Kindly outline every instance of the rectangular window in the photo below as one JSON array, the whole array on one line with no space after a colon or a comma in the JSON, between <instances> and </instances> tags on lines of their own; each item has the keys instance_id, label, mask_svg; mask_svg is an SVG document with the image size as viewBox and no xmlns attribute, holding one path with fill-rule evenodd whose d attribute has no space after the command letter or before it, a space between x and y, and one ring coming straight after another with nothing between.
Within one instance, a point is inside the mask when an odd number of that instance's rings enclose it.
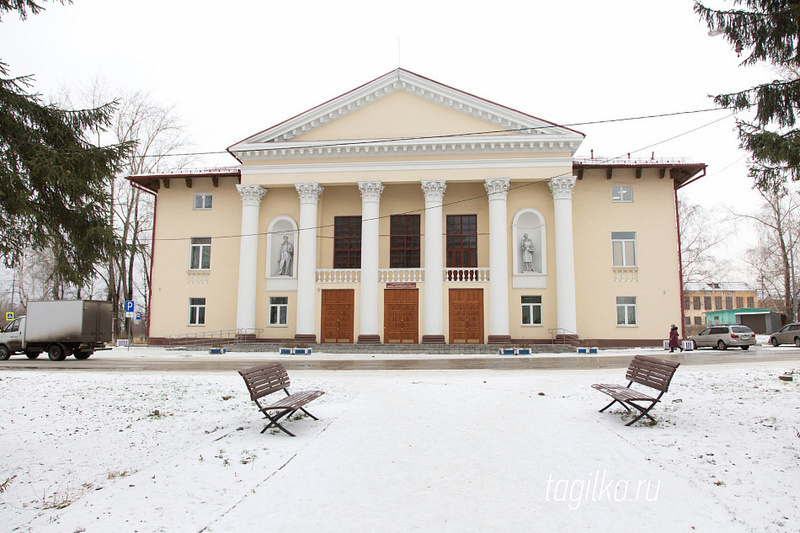
<instances>
[{"instance_id":1,"label":"rectangular window","mask_svg":"<svg viewBox=\"0 0 800 533\"><path fill-rule=\"evenodd\" d=\"M390 268L420 268L420 215L392 215L390 221Z\"/></svg>"},{"instance_id":2,"label":"rectangular window","mask_svg":"<svg viewBox=\"0 0 800 533\"><path fill-rule=\"evenodd\" d=\"M736 307L739 308L743 308L744 306L744 298L742 297L736 297Z\"/></svg>"},{"instance_id":3,"label":"rectangular window","mask_svg":"<svg viewBox=\"0 0 800 533\"><path fill-rule=\"evenodd\" d=\"M269 312L269 326L287 326L288 306L288 297L270 297Z\"/></svg>"},{"instance_id":4,"label":"rectangular window","mask_svg":"<svg viewBox=\"0 0 800 533\"><path fill-rule=\"evenodd\" d=\"M709 311L712 310L712 298L709 296L705 296L704 299L704 309Z\"/></svg>"},{"instance_id":5,"label":"rectangular window","mask_svg":"<svg viewBox=\"0 0 800 533\"><path fill-rule=\"evenodd\" d=\"M747 307L751 308L755 307L754 302L754 297L750 296L748 296L747 299Z\"/></svg>"},{"instance_id":6,"label":"rectangular window","mask_svg":"<svg viewBox=\"0 0 800 533\"><path fill-rule=\"evenodd\" d=\"M715 310L722 310L722 297L720 296L715 296L714 299Z\"/></svg>"},{"instance_id":7,"label":"rectangular window","mask_svg":"<svg viewBox=\"0 0 800 533\"><path fill-rule=\"evenodd\" d=\"M686 326L690 326L691 324L691 317L687 316L685 318L685 324Z\"/></svg>"},{"instance_id":8,"label":"rectangular window","mask_svg":"<svg viewBox=\"0 0 800 533\"><path fill-rule=\"evenodd\" d=\"M632 186L612 186L612 202L633 202L632 190Z\"/></svg>"},{"instance_id":9,"label":"rectangular window","mask_svg":"<svg viewBox=\"0 0 800 533\"><path fill-rule=\"evenodd\" d=\"M542 325L542 296L521 296L522 312L522 326Z\"/></svg>"},{"instance_id":10,"label":"rectangular window","mask_svg":"<svg viewBox=\"0 0 800 533\"><path fill-rule=\"evenodd\" d=\"M446 221L447 267L466 267L473 268L477 267L477 215L447 215Z\"/></svg>"},{"instance_id":11,"label":"rectangular window","mask_svg":"<svg viewBox=\"0 0 800 533\"><path fill-rule=\"evenodd\" d=\"M725 309L729 309L727 310L733 309L733 297L727 296L729 297L725 297Z\"/></svg>"},{"instance_id":12,"label":"rectangular window","mask_svg":"<svg viewBox=\"0 0 800 533\"><path fill-rule=\"evenodd\" d=\"M689 309L691 304L691 298L688 296L684 296L684 303L683 305L684 309Z\"/></svg>"},{"instance_id":13,"label":"rectangular window","mask_svg":"<svg viewBox=\"0 0 800 533\"><path fill-rule=\"evenodd\" d=\"M702 317L699 316L695 316L694 319L694 324L697 325L702 325Z\"/></svg>"},{"instance_id":14,"label":"rectangular window","mask_svg":"<svg viewBox=\"0 0 800 533\"><path fill-rule=\"evenodd\" d=\"M357 269L361 267L361 239L362 223L361 216L339 216L334 218L334 256L333 267L339 269Z\"/></svg>"},{"instance_id":15,"label":"rectangular window","mask_svg":"<svg viewBox=\"0 0 800 533\"><path fill-rule=\"evenodd\" d=\"M636 232L612 232L612 241L613 263L613 267L635 267L637 263L636 256Z\"/></svg>"},{"instance_id":16,"label":"rectangular window","mask_svg":"<svg viewBox=\"0 0 800 533\"><path fill-rule=\"evenodd\" d=\"M189 325L205 325L206 302L206 298L190 298L189 307Z\"/></svg>"},{"instance_id":17,"label":"rectangular window","mask_svg":"<svg viewBox=\"0 0 800 533\"><path fill-rule=\"evenodd\" d=\"M701 310L701 297L699 296L694 296L693 299L693 309L697 310Z\"/></svg>"},{"instance_id":18,"label":"rectangular window","mask_svg":"<svg viewBox=\"0 0 800 533\"><path fill-rule=\"evenodd\" d=\"M195 270L204 270L210 268L211 238L207 237L197 237L191 238L190 259L190 269Z\"/></svg>"},{"instance_id":19,"label":"rectangular window","mask_svg":"<svg viewBox=\"0 0 800 533\"><path fill-rule=\"evenodd\" d=\"M636 297L616 297L617 317L617 326L633 326L637 325L636 301Z\"/></svg>"},{"instance_id":20,"label":"rectangular window","mask_svg":"<svg viewBox=\"0 0 800 533\"><path fill-rule=\"evenodd\" d=\"M194 210L210 210L212 207L212 194L199 193L194 195Z\"/></svg>"}]
</instances>

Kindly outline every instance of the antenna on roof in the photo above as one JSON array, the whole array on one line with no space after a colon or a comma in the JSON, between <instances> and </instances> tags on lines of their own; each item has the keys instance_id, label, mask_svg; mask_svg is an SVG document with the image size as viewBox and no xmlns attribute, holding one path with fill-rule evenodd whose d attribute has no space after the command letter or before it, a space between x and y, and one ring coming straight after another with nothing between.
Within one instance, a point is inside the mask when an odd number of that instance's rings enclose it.
<instances>
[{"instance_id":1,"label":"antenna on roof","mask_svg":"<svg viewBox=\"0 0 800 533\"><path fill-rule=\"evenodd\" d=\"M398 36L397 40L398 44L398 69L401 68L401 40L399 36Z\"/></svg>"}]
</instances>

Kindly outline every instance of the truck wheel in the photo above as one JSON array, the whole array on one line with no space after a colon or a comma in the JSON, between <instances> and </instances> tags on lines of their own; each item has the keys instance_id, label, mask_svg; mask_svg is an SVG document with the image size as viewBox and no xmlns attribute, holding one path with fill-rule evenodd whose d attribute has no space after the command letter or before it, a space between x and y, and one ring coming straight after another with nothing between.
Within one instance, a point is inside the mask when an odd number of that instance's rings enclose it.
<instances>
[{"instance_id":1,"label":"truck wheel","mask_svg":"<svg viewBox=\"0 0 800 533\"><path fill-rule=\"evenodd\" d=\"M77 350L79 351L75 351L74 356L76 359L80 360L84 360L89 358L92 354L92 352L88 352Z\"/></svg>"},{"instance_id":2,"label":"truck wheel","mask_svg":"<svg viewBox=\"0 0 800 533\"><path fill-rule=\"evenodd\" d=\"M66 354L63 346L59 344L52 344L48 349L48 356L50 360L55 361L62 361L66 358Z\"/></svg>"},{"instance_id":3,"label":"truck wheel","mask_svg":"<svg viewBox=\"0 0 800 533\"><path fill-rule=\"evenodd\" d=\"M36 359L39 357L40 353L41 352L26 352L26 354L27 358L32 359Z\"/></svg>"},{"instance_id":4,"label":"truck wheel","mask_svg":"<svg viewBox=\"0 0 800 533\"><path fill-rule=\"evenodd\" d=\"M10 355L10 351L9 350L6 346L2 345L0 345L0 360L5 360L9 359Z\"/></svg>"}]
</instances>

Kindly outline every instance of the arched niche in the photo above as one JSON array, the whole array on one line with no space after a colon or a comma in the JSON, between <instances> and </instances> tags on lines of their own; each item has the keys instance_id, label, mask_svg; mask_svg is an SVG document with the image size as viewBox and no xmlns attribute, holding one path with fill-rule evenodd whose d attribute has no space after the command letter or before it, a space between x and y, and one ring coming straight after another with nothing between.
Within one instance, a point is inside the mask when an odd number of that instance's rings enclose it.
<instances>
[{"instance_id":1,"label":"arched niche","mask_svg":"<svg viewBox=\"0 0 800 533\"><path fill-rule=\"evenodd\" d=\"M270 280L296 280L297 266L297 238L298 232L297 225L292 218L285 216L280 216L273 219L268 226L267 243L267 268L266 277ZM283 266L282 255L282 248L286 241L289 260L288 268L286 272L281 271Z\"/></svg>"},{"instance_id":2,"label":"arched niche","mask_svg":"<svg viewBox=\"0 0 800 533\"><path fill-rule=\"evenodd\" d=\"M546 226L543 214L534 208L522 208L514 216L512 229L513 283L513 288L545 288L547 261ZM524 243L533 247L532 257L529 266L524 260Z\"/></svg>"}]
</instances>

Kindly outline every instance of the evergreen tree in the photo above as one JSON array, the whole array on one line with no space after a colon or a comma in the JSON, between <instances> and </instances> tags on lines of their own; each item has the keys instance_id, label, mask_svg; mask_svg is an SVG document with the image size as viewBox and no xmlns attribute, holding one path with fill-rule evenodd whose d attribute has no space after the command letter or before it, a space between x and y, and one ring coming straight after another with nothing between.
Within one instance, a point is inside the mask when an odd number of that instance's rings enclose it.
<instances>
[{"instance_id":1,"label":"evergreen tree","mask_svg":"<svg viewBox=\"0 0 800 533\"><path fill-rule=\"evenodd\" d=\"M787 176L800 180L800 131L796 127L800 114L800 77L791 75L785 79L777 79L742 91L714 96L714 100L718 105L738 111L751 110L754 117L752 121L741 120L737 122L742 146L753 154L750 173L759 189L768 190L781 185ZM712 33L724 35L738 55L744 54L743 67L767 62L782 72L797 72L800 65L800 2L785 0L729 0L734 8L727 10L710 9L700 2L695 2L694 10L708 26Z\"/></svg>"},{"instance_id":2,"label":"evergreen tree","mask_svg":"<svg viewBox=\"0 0 800 533\"><path fill-rule=\"evenodd\" d=\"M81 287L93 275L95 265L111 257L116 247L113 231L109 223L110 203L107 186L132 146L128 143L99 148L89 141L89 137L109 125L115 103L84 110L66 110L44 103L39 96L29 92L31 81L30 76L10 77L7 64L0 62L0 193L0 256L7 266L14 266L26 248L49 249L55 258L54 283L70 283ZM32 0L0 0L0 19L7 12L16 11L23 20L43 8Z\"/></svg>"}]
</instances>

